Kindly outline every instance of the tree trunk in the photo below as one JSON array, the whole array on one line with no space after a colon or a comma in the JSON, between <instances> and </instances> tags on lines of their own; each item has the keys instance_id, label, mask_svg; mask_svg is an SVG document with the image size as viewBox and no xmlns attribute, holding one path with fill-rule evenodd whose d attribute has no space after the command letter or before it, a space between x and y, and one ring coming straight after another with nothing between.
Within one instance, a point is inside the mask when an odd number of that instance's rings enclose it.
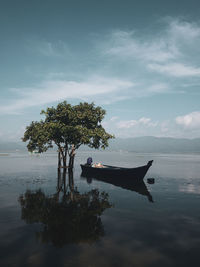
<instances>
[{"instance_id":1,"label":"tree trunk","mask_svg":"<svg viewBox=\"0 0 200 267\"><path fill-rule=\"evenodd\" d=\"M66 165L67 167L66 162L66 155L64 155L63 160L63 168L67 169L66 168Z\"/></svg>"},{"instance_id":2,"label":"tree trunk","mask_svg":"<svg viewBox=\"0 0 200 267\"><path fill-rule=\"evenodd\" d=\"M58 155L58 168L62 167L61 166L61 154L59 150Z\"/></svg>"},{"instance_id":3,"label":"tree trunk","mask_svg":"<svg viewBox=\"0 0 200 267\"><path fill-rule=\"evenodd\" d=\"M73 169L74 165L75 150L75 148L73 144L72 147L69 157L69 169Z\"/></svg>"},{"instance_id":4,"label":"tree trunk","mask_svg":"<svg viewBox=\"0 0 200 267\"><path fill-rule=\"evenodd\" d=\"M66 165L67 161L67 151L66 147L65 149L61 147L59 147L58 156L58 168L64 168L66 169L67 167L67 163Z\"/></svg>"}]
</instances>

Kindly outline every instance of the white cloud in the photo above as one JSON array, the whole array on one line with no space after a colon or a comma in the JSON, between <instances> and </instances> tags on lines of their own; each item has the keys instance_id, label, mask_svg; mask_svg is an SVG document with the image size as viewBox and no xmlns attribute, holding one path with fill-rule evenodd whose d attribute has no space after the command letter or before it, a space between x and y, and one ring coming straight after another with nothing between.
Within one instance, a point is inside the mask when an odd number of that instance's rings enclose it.
<instances>
[{"instance_id":1,"label":"white cloud","mask_svg":"<svg viewBox=\"0 0 200 267\"><path fill-rule=\"evenodd\" d=\"M148 87L147 86L147 90L150 94L150 92L153 93L162 93L169 92L170 90L169 85L168 85L165 83L156 83L158 84L154 84Z\"/></svg>"},{"instance_id":2,"label":"white cloud","mask_svg":"<svg viewBox=\"0 0 200 267\"><path fill-rule=\"evenodd\" d=\"M191 84L194 83L196 87L200 84L200 62L198 56L200 49L200 26L197 24L170 19L165 26L155 33L149 33L145 37L142 32L130 31L115 31L111 33L109 37L101 36L101 50L99 45L95 51L94 46L79 51L80 59L71 46L70 51L67 45L59 41L57 42L35 41L30 48L41 57L43 54L42 61L46 57L50 57L58 63L61 59L67 62L66 66L52 68L47 68L49 73L39 75L35 78L40 80L43 75L43 81L35 81L36 86L20 88L11 88L12 98L0 101L4 104L0 106L0 115L21 113L25 108L41 106L59 101L75 99L82 101L93 101L98 104L109 104L116 101L124 101L120 106L123 110L127 109L133 112L134 106L131 107L125 103L126 99L138 98L167 93L180 93L184 90L187 94L187 88L191 88ZM120 111L106 124L111 130L125 136L149 135L183 137L196 137L200 134L192 130L199 129L199 112L195 112L163 122L157 123L152 119L144 117L137 120L131 119L130 112L125 118L128 120L122 120ZM162 117L162 110L158 110L158 117ZM152 105L152 109L155 115L156 106ZM84 51L93 51L87 54L87 61ZM150 117L150 109L145 115Z\"/></svg>"},{"instance_id":3,"label":"white cloud","mask_svg":"<svg viewBox=\"0 0 200 267\"><path fill-rule=\"evenodd\" d=\"M73 98L77 99L97 101L108 104L114 101L122 101L129 98L144 97L151 95L172 92L174 85L171 85L169 80L163 80L164 75L182 78L193 77L200 77L200 68L195 66L192 62L184 63L184 54L182 50L182 40L187 36L191 40L200 41L200 28L194 24L177 20L170 20L163 31L156 35L149 35L147 39L133 31L114 31L106 41L104 38L104 47L103 51L107 61L104 62L102 58L98 67L98 73L102 76L93 76L97 71L94 69L84 76L90 77L81 81L76 79L70 80L65 79L65 73L60 72L49 74L48 80L38 83L37 87L17 88L13 88L21 99L0 107L0 110L3 114L8 113L15 113L26 107L30 107ZM54 43L43 40L35 40L34 44L37 51L45 56L65 56L69 54L69 50L68 45L60 41ZM115 59L121 60L116 65L118 72L113 74ZM98 48L97 55L103 57ZM70 51L71 56L74 57L73 51ZM161 78L157 73L164 74ZM82 76L79 72L76 76ZM112 57L108 59L108 54ZM106 65L101 65L102 61ZM93 58L87 59L93 61ZM108 62L112 62L110 66Z\"/></svg>"},{"instance_id":4,"label":"white cloud","mask_svg":"<svg viewBox=\"0 0 200 267\"><path fill-rule=\"evenodd\" d=\"M127 129L132 128L136 126L140 126L140 125L148 127L153 127L157 126L157 123L155 122L153 123L150 118L147 118L143 117L137 120L122 120L120 121L116 124L117 128L125 128Z\"/></svg>"},{"instance_id":5,"label":"white cloud","mask_svg":"<svg viewBox=\"0 0 200 267\"><path fill-rule=\"evenodd\" d=\"M173 20L167 21L166 27L157 35L152 35L147 38L141 37L140 34L132 31L116 31L112 33L104 48L104 53L124 61L132 62L134 70L138 67L145 69L148 71L161 73L168 76L183 78L192 77L200 77L200 68L198 67L200 62L197 60L197 56L200 52L200 26L197 24L187 22L179 20Z\"/></svg>"},{"instance_id":6,"label":"white cloud","mask_svg":"<svg viewBox=\"0 0 200 267\"><path fill-rule=\"evenodd\" d=\"M52 42L40 39L32 39L27 42L27 49L35 52L40 55L47 57L54 57L52 58L60 57L58 58L69 56L71 55L71 52L67 44L59 40L55 42Z\"/></svg>"},{"instance_id":7,"label":"white cloud","mask_svg":"<svg viewBox=\"0 0 200 267\"><path fill-rule=\"evenodd\" d=\"M160 125L161 133L164 134L169 132L170 130L170 121L163 121Z\"/></svg>"},{"instance_id":8,"label":"white cloud","mask_svg":"<svg viewBox=\"0 0 200 267\"><path fill-rule=\"evenodd\" d=\"M153 64L148 64L148 68L151 70L159 72L163 74L178 77L185 77L187 76L200 77L200 68L196 68L191 66L189 66L179 63L171 63L164 65L152 63Z\"/></svg>"},{"instance_id":9,"label":"white cloud","mask_svg":"<svg viewBox=\"0 0 200 267\"><path fill-rule=\"evenodd\" d=\"M173 44L169 43L165 39L161 38L157 39L149 40L140 39L131 32L117 31L111 34L111 39L107 48L103 53L121 57L127 57L130 59L137 58L143 61L164 62L171 59L175 58L179 52Z\"/></svg>"},{"instance_id":10,"label":"white cloud","mask_svg":"<svg viewBox=\"0 0 200 267\"><path fill-rule=\"evenodd\" d=\"M173 39L178 40L176 39L181 39L187 42L189 42L194 41L194 40L199 38L200 36L200 27L196 24L191 22L183 21L176 19L171 19L169 22L169 26L168 33Z\"/></svg>"},{"instance_id":11,"label":"white cloud","mask_svg":"<svg viewBox=\"0 0 200 267\"><path fill-rule=\"evenodd\" d=\"M200 111L195 111L197 112L193 112L183 116L177 116L175 120L177 124L185 128L186 129L200 129Z\"/></svg>"},{"instance_id":12,"label":"white cloud","mask_svg":"<svg viewBox=\"0 0 200 267\"><path fill-rule=\"evenodd\" d=\"M120 118L115 118L115 117L110 119L103 122L103 125L108 132L113 133L114 133L116 137L126 138L133 137L141 136L152 135L156 136L158 134L158 130L159 124L157 121L153 121L151 118L143 117L142 117L137 120L131 119L133 120L120 120Z\"/></svg>"},{"instance_id":13,"label":"white cloud","mask_svg":"<svg viewBox=\"0 0 200 267\"><path fill-rule=\"evenodd\" d=\"M38 87L34 88L24 88L15 92L20 93L21 98L9 104L0 107L1 114L11 113L15 113L25 108L42 105L59 101L70 99L78 99L92 101L98 96L102 97L106 99L110 94L114 94L127 89L135 85L131 82L118 79L114 78L107 78L99 77L95 76L85 81L79 82L75 81L55 80L45 81L41 83ZM115 97L118 99L119 95Z\"/></svg>"},{"instance_id":14,"label":"white cloud","mask_svg":"<svg viewBox=\"0 0 200 267\"><path fill-rule=\"evenodd\" d=\"M20 114L25 108L34 107L65 100L75 99L83 101L92 101L101 104L108 104L121 101L124 101L131 98L138 98L160 93L165 93L170 90L167 84L163 83L159 83L146 86L143 84L137 84L130 80L111 77L105 77L94 75L87 79L80 81L70 81L64 79L64 74L59 75L51 75L47 76L48 80L43 81L34 87L18 88L9 88L16 97L16 100L10 101L5 105L0 106L0 115L9 114Z\"/></svg>"},{"instance_id":15,"label":"white cloud","mask_svg":"<svg viewBox=\"0 0 200 267\"><path fill-rule=\"evenodd\" d=\"M104 127L106 128L108 132L114 133L116 137L129 138L127 137L150 136L162 137L183 138L199 138L199 136L200 124L198 129L196 124L196 128L190 127L187 128L182 125L178 124L177 123L175 119L156 121L150 118L146 117L143 117L137 120L136 119L128 120L113 119L107 120L103 122Z\"/></svg>"},{"instance_id":16,"label":"white cloud","mask_svg":"<svg viewBox=\"0 0 200 267\"><path fill-rule=\"evenodd\" d=\"M118 116L114 116L110 118L110 121L115 121L119 119L119 117Z\"/></svg>"}]
</instances>

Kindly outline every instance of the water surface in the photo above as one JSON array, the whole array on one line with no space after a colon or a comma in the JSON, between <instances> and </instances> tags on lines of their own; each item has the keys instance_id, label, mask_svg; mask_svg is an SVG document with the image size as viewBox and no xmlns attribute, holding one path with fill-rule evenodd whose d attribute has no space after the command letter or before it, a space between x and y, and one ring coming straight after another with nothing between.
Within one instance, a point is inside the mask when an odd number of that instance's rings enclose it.
<instances>
[{"instance_id":1,"label":"water surface","mask_svg":"<svg viewBox=\"0 0 200 267\"><path fill-rule=\"evenodd\" d=\"M53 153L45 154L41 156L31 156L26 153L18 153L2 154L0 158L0 266L117 266L198 266L199 259L200 235L200 155L160 154L150 154L106 152L78 152L76 158L73 179L63 181L63 174L57 172L57 155ZM81 175L80 163L84 163L88 156L92 156L94 161L124 167L145 165L150 159L155 161L145 177L143 186L126 189L93 179L89 184ZM155 178L155 184L147 184L147 178Z\"/></svg>"}]
</instances>

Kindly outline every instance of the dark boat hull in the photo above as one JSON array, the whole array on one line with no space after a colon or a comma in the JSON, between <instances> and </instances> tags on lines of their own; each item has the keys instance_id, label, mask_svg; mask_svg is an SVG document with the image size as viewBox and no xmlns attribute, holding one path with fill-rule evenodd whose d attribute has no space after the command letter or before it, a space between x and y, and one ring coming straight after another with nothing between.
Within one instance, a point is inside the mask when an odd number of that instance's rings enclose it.
<instances>
[{"instance_id":1,"label":"dark boat hull","mask_svg":"<svg viewBox=\"0 0 200 267\"><path fill-rule=\"evenodd\" d=\"M106 177L125 178L129 179L133 179L136 181L142 181L151 165L153 161L149 161L146 165L135 168L123 168L105 165L104 164L105 168L97 168L86 165L81 165L82 170L82 174L81 175L85 177Z\"/></svg>"}]
</instances>

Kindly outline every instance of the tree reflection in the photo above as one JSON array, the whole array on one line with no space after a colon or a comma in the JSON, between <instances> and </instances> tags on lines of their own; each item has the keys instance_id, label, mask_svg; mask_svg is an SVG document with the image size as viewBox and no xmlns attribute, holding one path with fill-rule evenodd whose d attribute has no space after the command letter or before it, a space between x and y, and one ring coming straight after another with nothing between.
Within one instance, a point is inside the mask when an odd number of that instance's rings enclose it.
<instances>
[{"instance_id":1,"label":"tree reflection","mask_svg":"<svg viewBox=\"0 0 200 267\"><path fill-rule=\"evenodd\" d=\"M73 172L68 173L68 184L66 184L66 169L62 173L58 170L57 192L53 195L46 195L42 190L32 191L28 190L18 198L21 205L22 219L30 224L35 223L42 223L42 230L36 233L37 239L43 243L48 243L52 242L54 246L61 247L68 243L78 243L83 242L92 243L94 242L104 235L104 228L100 217L104 211L112 206L108 199L109 197L106 192L99 192L98 188L85 193L80 193L74 186Z\"/></svg>"}]
</instances>

